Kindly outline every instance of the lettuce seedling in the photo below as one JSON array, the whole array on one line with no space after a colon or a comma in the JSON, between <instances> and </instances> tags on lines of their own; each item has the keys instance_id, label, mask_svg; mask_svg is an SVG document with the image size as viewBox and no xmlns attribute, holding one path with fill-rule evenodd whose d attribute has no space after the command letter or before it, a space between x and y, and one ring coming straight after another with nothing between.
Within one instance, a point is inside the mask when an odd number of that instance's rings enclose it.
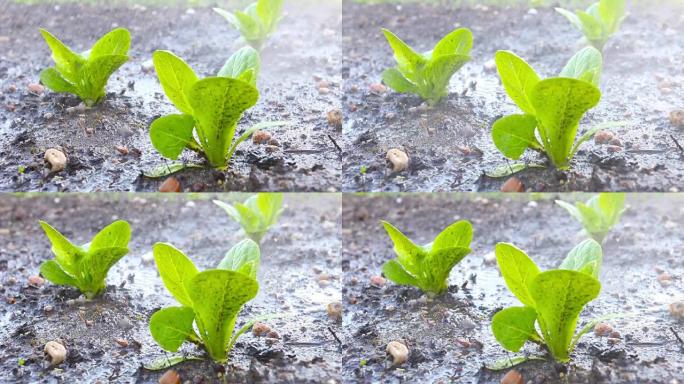
<instances>
[{"instance_id":1,"label":"lettuce seedling","mask_svg":"<svg viewBox=\"0 0 684 384\"><path fill-rule=\"evenodd\" d=\"M41 226L51 243L55 259L43 262L40 268L41 274L48 280L55 284L72 286L77 288L89 299L94 297L104 290L107 273L112 266L128 253L128 244L131 235L130 226L126 221L116 221L103 229L88 243L81 246L75 245L54 228L44 221L40 221Z\"/></svg>"},{"instance_id":2,"label":"lettuce seedling","mask_svg":"<svg viewBox=\"0 0 684 384\"><path fill-rule=\"evenodd\" d=\"M234 28L239 32L244 40L255 49L260 50L265 42L275 31L279 23L283 18L282 14L283 0L260 0L251 4L243 11L236 11L232 13L219 8L213 8L214 11L224 17L229 23Z\"/></svg>"},{"instance_id":3,"label":"lettuce seedling","mask_svg":"<svg viewBox=\"0 0 684 384\"><path fill-rule=\"evenodd\" d=\"M467 221L460 221L450 225L439 234L433 242L422 246L414 243L390 223L383 221L382 223L393 243L397 258L386 262L383 266L383 274L389 279L399 285L411 285L431 294L440 294L446 291L448 287L448 278L452 268L471 252L469 247L472 240L473 233L471 224Z\"/></svg>"},{"instance_id":4,"label":"lettuce seedling","mask_svg":"<svg viewBox=\"0 0 684 384\"><path fill-rule=\"evenodd\" d=\"M150 136L152 144L162 156L174 160L187 148L205 156L211 166L220 169L226 169L238 145L250 137L256 130L269 126L279 125L282 123L263 123L252 127L234 141L237 124L244 112L256 104L259 94L256 84L259 68L259 57L257 52L249 47L244 47L229 58L216 77L210 77L200 80L188 64L169 51L156 51L153 55L153 61L160 82L167 96L181 113L162 116L151 123Z\"/></svg>"},{"instance_id":5,"label":"lettuce seedling","mask_svg":"<svg viewBox=\"0 0 684 384\"><path fill-rule=\"evenodd\" d=\"M574 26L583 33L587 41L597 49L602 50L607 42L619 29L625 18L625 0L601 0L588 7L586 11L579 10L574 13L562 8L556 8L556 11L566 17L570 22Z\"/></svg>"},{"instance_id":6,"label":"lettuce seedling","mask_svg":"<svg viewBox=\"0 0 684 384\"><path fill-rule=\"evenodd\" d=\"M528 340L544 346L557 361L567 362L578 341L592 327L585 327L575 335L576 328L579 316L586 304L598 297L601 286L598 278L602 261L602 247L594 240L586 240L575 247L567 256L558 269L542 272L532 260L521 250L509 243L497 243L495 250L496 257L500 270L508 288L520 301L523 305L506 308L496 313L493 318L491 328L496 339L507 351L518 352Z\"/></svg>"},{"instance_id":7,"label":"lettuce seedling","mask_svg":"<svg viewBox=\"0 0 684 384\"><path fill-rule=\"evenodd\" d=\"M215 204L224 209L231 219L239 223L245 233L250 238L257 243L261 243L261 241L268 231L277 221L284 210L282 207L283 197L283 193L260 193L251 196L243 203L235 203L231 205L218 200L214 200Z\"/></svg>"},{"instance_id":8,"label":"lettuce seedling","mask_svg":"<svg viewBox=\"0 0 684 384\"><path fill-rule=\"evenodd\" d=\"M464 27L451 32L439 41L433 50L422 54L417 52L393 33L386 29L382 30L394 53L394 57L397 63L396 67L385 70L382 75L384 83L396 91L402 93L409 93L418 95L431 105L435 105L448 94L448 85L451 78L463 65L471 59L469 55L473 43L472 32Z\"/></svg>"},{"instance_id":9,"label":"lettuce seedling","mask_svg":"<svg viewBox=\"0 0 684 384\"><path fill-rule=\"evenodd\" d=\"M127 55L130 44L130 35L127 29L117 28L106 34L95 43L90 50L80 54L73 51L48 31L44 29L39 30L52 52L52 57L56 65L43 70L40 75L41 82L50 89L56 92L66 92L76 95L88 106L93 106L102 100L105 95L105 87L110 76L129 59Z\"/></svg>"},{"instance_id":10,"label":"lettuce seedling","mask_svg":"<svg viewBox=\"0 0 684 384\"><path fill-rule=\"evenodd\" d=\"M203 347L214 361L221 362L226 361L238 337L251 327L252 321L234 333L237 316L243 306L257 295L259 287L256 277L260 259L259 245L250 240L244 240L233 247L226 255L217 268L199 272L191 260L182 252L169 243L156 243L153 248L153 256L164 285L180 304L180 306L166 307L155 312L150 319L149 327L152 337L165 351L176 352L184 342L188 341Z\"/></svg>"},{"instance_id":11,"label":"lettuce seedling","mask_svg":"<svg viewBox=\"0 0 684 384\"><path fill-rule=\"evenodd\" d=\"M602 67L602 57L599 51L592 47L587 47L573 56L558 77L541 80L529 64L510 51L497 51L495 60L504 88L509 96L524 113L502 117L493 124L492 133L493 142L505 157L515 160L519 159L528 148L545 153L555 167L562 170L569 168L571 161L581 145L592 137L600 127L593 128L576 140L580 120L587 111L597 105L601 97L598 85Z\"/></svg>"},{"instance_id":12,"label":"lettuce seedling","mask_svg":"<svg viewBox=\"0 0 684 384\"><path fill-rule=\"evenodd\" d=\"M582 202L578 202L574 205L561 200L556 200L556 203L567 210L571 216L582 224L586 233L597 242L602 243L610 231L612 227L618 223L625 210L625 193L601 193L590 198L586 203Z\"/></svg>"}]
</instances>

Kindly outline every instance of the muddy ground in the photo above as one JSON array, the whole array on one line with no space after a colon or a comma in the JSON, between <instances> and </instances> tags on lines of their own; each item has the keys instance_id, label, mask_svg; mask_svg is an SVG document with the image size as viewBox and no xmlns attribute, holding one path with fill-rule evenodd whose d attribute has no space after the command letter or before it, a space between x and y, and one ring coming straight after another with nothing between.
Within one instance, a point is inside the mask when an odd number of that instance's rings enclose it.
<instances>
[{"instance_id":1,"label":"muddy ground","mask_svg":"<svg viewBox=\"0 0 684 384\"><path fill-rule=\"evenodd\" d=\"M498 117L519 111L501 87L496 69L486 71L485 66L497 50L511 50L527 60L542 77L554 77L581 46L581 34L551 8L540 9L484 7L454 9L427 5L362 5L344 0L343 21L344 137L343 191L498 191L505 180L486 177L484 173L506 164L506 160L491 143L491 125ZM668 120L669 112L684 109L684 47L681 43L684 26L682 2L662 1L657 6L652 1L633 6L620 32L611 39L604 51L605 61L601 87L603 95L600 105L586 115L580 126L580 133L602 122L617 121L627 124L611 130L618 140L613 147L592 142L583 146L567 173L550 169L530 169L518 175L529 191L667 191L684 187L684 134ZM456 27L469 27L474 35L473 59L452 78L448 99L435 109L424 109L418 96L398 94L390 90L380 96L371 92L370 85L381 81L381 71L395 65L391 50L380 30L387 27L419 51L428 51L443 36ZM389 148L403 148L412 159L408 170L398 174L392 173L384 160ZM522 161L544 164L544 157L529 152Z\"/></svg>"},{"instance_id":2,"label":"muddy ground","mask_svg":"<svg viewBox=\"0 0 684 384\"><path fill-rule=\"evenodd\" d=\"M157 195L74 195L24 197L0 196L0 290L3 299L0 303L0 368L3 373L0 382L79 382L156 383L163 372L154 372L141 368L143 364L168 356L152 339L148 329L148 319L158 308L177 304L163 286L148 252L156 241L170 242L188 254L201 270L215 266L231 246L243 238L238 226L210 201L212 196L187 195L181 198L162 198ZM273 344L248 332L239 340L226 365L222 366L203 361L186 362L176 367L184 383L244 382L297 383L339 382L341 349L333 334L340 334L340 323L329 318L325 308L328 303L340 300L339 254L340 196L332 195L289 195L286 199L286 210L279 222L265 238L262 245L262 259L258 278L261 288L257 298L245 306L238 319L238 326L256 316L277 313L293 313L289 318L266 321L281 335ZM133 234L129 253L110 271L105 294L92 301L81 301L76 290L45 283L40 289L28 286L27 278L38 273L40 263L51 256L49 243L38 225L39 218L48 221L75 242L85 243L101 228L115 219L126 219L131 223ZM62 340L68 350L66 362L53 369L47 368L43 355L43 344L54 339ZM186 355L202 355L196 347L186 345L180 351ZM330 277L326 286L319 284L320 273L327 273ZM118 337L128 340L129 346L124 348L114 342Z\"/></svg>"},{"instance_id":3,"label":"muddy ground","mask_svg":"<svg viewBox=\"0 0 684 384\"><path fill-rule=\"evenodd\" d=\"M0 191L156 191L162 181L141 177L142 172L169 163L151 147L148 132L150 123L158 116L177 112L165 96L153 70L144 71L143 66L157 49L171 50L189 63L200 77L215 75L230 54L241 47L237 34L224 19L209 8L160 7L63 4L24 5L2 0L0 4L0 153ZM262 97L257 105L247 112L238 126L238 133L260 121L290 121L291 125L270 129L278 147L257 146L249 142L240 146L228 172L189 169L177 175L185 191L336 191L340 184L340 131L327 123L326 112L339 108L341 51L339 42L341 15L340 0L312 1L288 1L285 19L262 53L262 70L258 86ZM105 103L87 111L70 113L65 110L80 103L76 97L47 91L41 96L29 94L27 86L37 82L41 69L53 65L48 48L39 34L38 27L45 27L77 51L87 50L100 36L117 26L126 27L132 33L131 60L110 78ZM65 172L49 174L42 155L50 147L60 147L69 158ZM181 158L183 162L201 162L202 158L190 153ZM328 82L327 93L319 92L321 80ZM116 146L126 146L129 154L121 155ZM220 3L233 10L236 1Z\"/></svg>"},{"instance_id":4,"label":"muddy ground","mask_svg":"<svg viewBox=\"0 0 684 384\"><path fill-rule=\"evenodd\" d=\"M497 242L512 242L527 252L543 270L557 267L570 249L583 239L579 225L552 201L555 195L513 198L490 194L475 196L440 194L433 195L344 196L343 206L343 262L344 346L342 376L349 383L416 383L498 383L505 372L491 372L482 366L514 355L505 352L491 335L490 324L494 312L518 302L507 289L495 263L484 262ZM677 383L684 369L684 345L673 333L684 334L684 325L669 314L668 304L684 298L684 241L681 236L684 214L682 195L635 195L628 198L628 211L604 243L604 262L601 274L602 291L598 299L588 305L580 317L580 324L599 316L614 313L633 316L608 321L620 335L620 339L610 341L590 333L578 345L568 366L549 361L525 363L517 367L526 383ZM429 301L415 288L398 286L388 281L383 288L372 286L369 278L380 273L382 264L394 256L390 241L379 223L381 219L389 220L416 242L427 243L448 224L460 219L470 219L474 228L473 252L452 270L448 294ZM385 351L387 342L404 339L410 350L408 363L393 369ZM658 270L672 275L668 286L658 281ZM529 344L522 352L539 356L542 350ZM466 347L456 339L466 340L471 346Z\"/></svg>"}]
</instances>

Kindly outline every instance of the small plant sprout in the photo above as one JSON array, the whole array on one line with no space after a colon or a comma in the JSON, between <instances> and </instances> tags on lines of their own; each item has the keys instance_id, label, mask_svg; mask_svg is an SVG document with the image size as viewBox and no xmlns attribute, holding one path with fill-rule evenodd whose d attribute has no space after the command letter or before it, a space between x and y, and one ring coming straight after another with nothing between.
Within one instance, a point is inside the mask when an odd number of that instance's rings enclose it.
<instances>
[{"instance_id":1,"label":"small plant sprout","mask_svg":"<svg viewBox=\"0 0 684 384\"><path fill-rule=\"evenodd\" d=\"M556 361L568 362L572 353L580 338L594 326L596 322L591 322L575 335L579 315L587 304L598 297L601 286L598 278L602 261L602 253L601 246L593 240L585 240L570 251L558 269L541 272L537 265L521 250L511 244L503 243L496 244L495 253L499 268L509 290L519 299L523 306L508 307L496 313L493 318L491 328L496 339L507 351L518 352L528 340L545 347Z\"/></svg>"},{"instance_id":2,"label":"small plant sprout","mask_svg":"<svg viewBox=\"0 0 684 384\"><path fill-rule=\"evenodd\" d=\"M503 116L493 124L492 133L493 142L502 154L509 159L518 160L528 148L545 153L555 167L561 170L569 169L571 161L583 143L590 139L603 126L598 126L591 129L576 140L580 121L586 112L597 105L602 95L598 87L602 64L602 57L599 51L589 46L573 56L558 77L541 80L534 70L523 59L508 51L500 51L496 53L495 61L504 87L509 96L524 113Z\"/></svg>"},{"instance_id":3,"label":"small plant sprout","mask_svg":"<svg viewBox=\"0 0 684 384\"><path fill-rule=\"evenodd\" d=\"M597 49L602 50L607 42L619 29L625 18L625 0L601 0L591 5L586 11L579 10L574 13L562 8L556 8L556 11L567 18L570 22L574 26L584 34L586 40Z\"/></svg>"},{"instance_id":4,"label":"small plant sprout","mask_svg":"<svg viewBox=\"0 0 684 384\"><path fill-rule=\"evenodd\" d=\"M259 245L250 240L244 240L233 247L226 255L217 268L199 272L191 260L181 251L168 243L156 243L153 248L153 255L163 283L180 305L163 308L154 313L150 319L149 328L154 339L165 351L176 352L184 342L188 341L203 347L213 361L226 362L238 337L251 328L253 320L234 333L237 316L243 306L257 295L259 287L256 277L260 259Z\"/></svg>"},{"instance_id":5,"label":"small plant sprout","mask_svg":"<svg viewBox=\"0 0 684 384\"><path fill-rule=\"evenodd\" d=\"M76 95L88 106L93 106L102 100L105 95L105 87L110 76L129 59L127 55L130 44L130 34L125 28L117 28L108 33L98 40L91 49L80 54L73 51L48 31L44 29L39 30L52 52L52 57L55 63L55 67L44 69L40 75L41 82L50 89L56 92L64 92Z\"/></svg>"},{"instance_id":6,"label":"small plant sprout","mask_svg":"<svg viewBox=\"0 0 684 384\"><path fill-rule=\"evenodd\" d=\"M46 279L55 284L72 286L78 288L89 300L104 291L107 273L112 266L128 253L128 244L131 235L130 226L126 221L116 221L103 229L88 243L81 246L75 245L54 228L44 221L40 221L41 226L51 243L55 259L43 262L40 268L40 272Z\"/></svg>"},{"instance_id":7,"label":"small plant sprout","mask_svg":"<svg viewBox=\"0 0 684 384\"><path fill-rule=\"evenodd\" d=\"M418 95L430 105L435 105L448 95L448 87L451 77L467 62L471 59L469 55L473 43L472 32L464 27L451 32L439 41L433 50L422 54L415 51L392 32L386 29L382 30L394 53L394 57L397 63L396 67L385 70L382 75L384 83L396 91L402 93L409 93Z\"/></svg>"},{"instance_id":8,"label":"small plant sprout","mask_svg":"<svg viewBox=\"0 0 684 384\"><path fill-rule=\"evenodd\" d=\"M213 8L214 11L225 18L230 24L234 28L239 32L244 40L255 49L260 50L265 42L275 31L279 23L282 19L283 0L260 0L251 4L243 11L236 11L232 13L219 8Z\"/></svg>"},{"instance_id":9,"label":"small plant sprout","mask_svg":"<svg viewBox=\"0 0 684 384\"><path fill-rule=\"evenodd\" d=\"M161 155L175 161L186 148L204 155L212 167L223 170L227 167L238 145L250 137L256 130L271 126L282 125L283 123L262 123L249 128L236 141L234 137L238 122L245 111L255 105L259 97L256 82L259 70L259 57L257 52L249 47L244 47L229 58L216 77L210 77L200 80L192 69L180 58L168 51L156 51L153 56L154 65L160 82L167 96L181 113L162 116L151 123L150 136L152 144Z\"/></svg>"},{"instance_id":10,"label":"small plant sprout","mask_svg":"<svg viewBox=\"0 0 684 384\"><path fill-rule=\"evenodd\" d=\"M390 280L399 285L409 285L417 287L424 292L437 295L445 292L448 287L448 278L452 268L471 252L469 247L472 239L473 233L471 224L466 221L460 221L450 225L439 234L432 243L422 246L414 243L390 223L383 221L382 223L393 243L397 258L387 261L383 266L383 274Z\"/></svg>"},{"instance_id":11,"label":"small plant sprout","mask_svg":"<svg viewBox=\"0 0 684 384\"><path fill-rule=\"evenodd\" d=\"M556 200L556 203L568 211L570 215L583 225L584 229L589 236L597 242L602 243L612 228L619 222L621 217L625 210L625 193L601 193L590 198L586 203L582 202L578 202L574 205L561 200Z\"/></svg>"},{"instance_id":12,"label":"small plant sprout","mask_svg":"<svg viewBox=\"0 0 684 384\"><path fill-rule=\"evenodd\" d=\"M231 219L239 223L243 230L249 238L257 243L261 243L261 241L268 231L278 220L284 209L282 206L283 200L283 193L259 193L251 196L243 203L235 203L231 205L218 200L214 200L215 204L224 209Z\"/></svg>"}]
</instances>

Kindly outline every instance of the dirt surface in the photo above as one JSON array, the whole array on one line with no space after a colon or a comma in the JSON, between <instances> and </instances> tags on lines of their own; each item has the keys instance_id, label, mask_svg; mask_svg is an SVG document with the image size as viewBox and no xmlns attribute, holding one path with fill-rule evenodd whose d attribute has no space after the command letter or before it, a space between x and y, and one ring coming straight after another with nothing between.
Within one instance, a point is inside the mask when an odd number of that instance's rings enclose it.
<instances>
[{"instance_id":1,"label":"dirt surface","mask_svg":"<svg viewBox=\"0 0 684 384\"><path fill-rule=\"evenodd\" d=\"M0 305L0 382L44 383L75 382L157 383L162 373L144 370L141 365L168 356L152 339L148 329L149 316L161 307L177 304L163 286L152 260L145 256L156 241L170 242L190 256L200 270L214 267L233 244L244 238L238 226L211 202L212 196L167 198L156 195L73 195L24 197L0 196ZM339 382L341 349L333 334L340 334L340 323L329 318L325 308L328 303L340 300L339 235L341 197L331 195L287 195L286 210L280 221L264 239L259 273L260 291L256 299L246 305L238 318L238 326L259 315L291 312L291 317L267 321L281 336L273 343L248 333L241 337L231 354L229 363L223 366L204 361L185 362L176 367L185 383L239 382L304 383ZM131 252L110 270L104 295L91 301L82 300L75 289L55 286L48 282L39 288L28 286L28 277L37 274L41 262L52 257L49 244L38 224L39 218L48 221L76 243L85 243L100 229L115 219L127 219L132 227ZM43 347L48 340L61 340L68 349L67 361L54 369L49 368L43 356ZM184 345L180 353L190 356L203 355L194 345ZM320 273L328 273L328 285L319 284ZM119 337L129 341L128 347L121 347L115 341ZM246 197L237 195L219 197L225 201Z\"/></svg>"},{"instance_id":2,"label":"dirt surface","mask_svg":"<svg viewBox=\"0 0 684 384\"><path fill-rule=\"evenodd\" d=\"M170 50L184 59L202 77L215 75L229 56L241 46L237 34L223 18L208 8L193 9L161 7L62 4L58 5L23 5L0 0L0 153L0 191L156 191L162 181L141 177L141 171L154 169L167 163L151 146L148 133L150 123L158 116L177 112L165 96L153 70L143 71L143 64L150 65L153 52L158 49ZM289 121L291 125L270 129L278 147L269 148L248 142L241 145L227 172L194 169L184 171L177 176L184 190L201 191L334 191L340 189L340 153L336 146L341 132L327 122L326 111L339 108L341 51L339 42L341 15L340 0L312 1L288 1L286 17L262 53L262 70L258 85L261 97L257 105L247 112L238 126L238 133L261 121ZM40 36L38 28L45 27L77 51L87 50L100 36L117 26L127 27L132 34L131 59L110 78L105 102L93 109L68 113L67 108L80 104L76 97L47 91L40 97L28 92L28 84L37 83L40 70L53 65L49 49ZM44 150L52 147L61 148L69 158L66 171L50 175L43 161ZM198 156L186 152L182 162L203 162ZM319 80L328 82L328 93L319 92ZM128 155L121 155L116 146L127 146Z\"/></svg>"},{"instance_id":3,"label":"dirt surface","mask_svg":"<svg viewBox=\"0 0 684 384\"><path fill-rule=\"evenodd\" d=\"M508 163L491 142L491 125L498 117L519 111L501 87L497 71L484 69L497 50L511 50L527 60L543 78L555 76L574 53L581 48L581 34L551 8L538 9L483 7L454 9L427 5L361 5L345 0L343 7L343 25L344 135L343 191L498 191L505 179L491 179L483 174ZM530 191L665 191L684 188L684 150L677 145L684 142L683 130L670 123L668 116L671 111L684 109L684 47L681 43L684 26L682 2L662 3L638 2L619 32L608 44L604 52L604 71L601 82L602 98L600 104L586 115L580 126L580 134L599 124L612 121L625 122L624 126L610 129L617 139L612 146L589 143L582 146L569 172L561 172L550 169L529 169L518 176ZM380 30L387 27L419 51L428 51L446 33L460 26L470 28L474 36L473 59L452 78L448 99L434 109L425 108L417 96L399 94L390 90L380 95L372 93L369 85L380 82L382 70L395 66L391 51ZM386 164L385 155L390 148L403 148L411 158L409 170L394 175ZM527 153L522 161L538 164L547 162L540 154Z\"/></svg>"},{"instance_id":4,"label":"dirt surface","mask_svg":"<svg viewBox=\"0 0 684 384\"><path fill-rule=\"evenodd\" d=\"M493 194L475 196L438 194L432 196L416 194L400 196L345 196L343 203L343 302L345 306L343 366L342 375L349 383L417 383L498 383L505 372L491 372L482 366L511 356L494 339L489 328L494 312L518 302L507 289L495 263L484 261L497 242L511 242L527 252L543 270L557 267L570 249L584 238L579 232L580 227L564 210L553 203L554 195L537 195L533 202L528 195L513 199ZM528 362L517 367L526 383L675 383L684 371L684 345L674 336L684 334L684 324L669 314L668 304L684 298L684 241L680 235L684 219L684 195L633 195L628 197L628 211L604 243L604 261L601 274L602 290L598 299L589 304L581 315L579 324L603 315L619 313L629 317L607 320L619 334L619 339L612 340L589 333L580 342L567 366L550 361ZM380 274L382 263L394 257L390 241L379 223L381 219L389 220L416 242L428 243L447 225L459 219L470 219L474 228L473 252L452 270L448 294L430 300L413 287L401 287L389 282L381 289L370 284L371 276ZM404 339L410 348L409 362L393 369L385 351L387 342ZM528 344L520 354L541 355L543 350ZM658 271L671 275L670 283L659 283ZM564 195L563 199L570 200L574 195ZM470 343L467 348L458 339Z\"/></svg>"}]
</instances>

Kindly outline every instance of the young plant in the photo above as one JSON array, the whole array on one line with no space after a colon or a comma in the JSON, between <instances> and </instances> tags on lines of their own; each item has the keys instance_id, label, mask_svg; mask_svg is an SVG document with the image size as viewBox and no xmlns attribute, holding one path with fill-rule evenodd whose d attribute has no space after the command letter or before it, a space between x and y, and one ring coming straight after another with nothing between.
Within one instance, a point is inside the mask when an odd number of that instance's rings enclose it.
<instances>
[{"instance_id":1,"label":"young plant","mask_svg":"<svg viewBox=\"0 0 684 384\"><path fill-rule=\"evenodd\" d=\"M571 161L581 145L592 137L600 127L593 128L576 140L580 120L587 111L597 105L601 97L601 93L598 87L602 64L602 57L599 51L592 47L588 47L575 54L563 69L558 77L541 80L532 67L522 59L510 51L497 51L495 60L504 88L509 96L524 113L502 117L493 124L492 133L493 142L504 156L513 160L519 159L528 148L544 153L555 167L562 170L568 169Z\"/></svg>"},{"instance_id":2,"label":"young plant","mask_svg":"<svg viewBox=\"0 0 684 384\"><path fill-rule=\"evenodd\" d=\"M181 305L163 308L154 313L150 319L150 331L155 341L166 351L176 352L184 342L188 341L203 347L213 361L226 362L238 337L250 328L254 322L250 322L234 333L237 316L244 304L251 300L257 295L259 287L256 277L260 256L258 245L250 240L244 240L233 247L226 255L217 268L199 272L191 260L182 252L170 244L164 243L156 243L153 248L153 256L164 285Z\"/></svg>"},{"instance_id":3,"label":"young plant","mask_svg":"<svg viewBox=\"0 0 684 384\"><path fill-rule=\"evenodd\" d=\"M259 97L256 82L259 70L259 55L253 48L245 47L231 56L216 77L210 77L200 80L192 69L182 59L167 51L156 51L153 55L153 61L160 82L167 96L181 113L162 116L151 123L150 136L152 144L162 156L175 161L186 148L205 156L211 166L220 169L226 169L238 145L251 136L256 130L268 126L280 125L280 123L261 123L247 130L236 141L234 138L237 125L244 111L255 105Z\"/></svg>"},{"instance_id":4,"label":"young plant","mask_svg":"<svg viewBox=\"0 0 684 384\"><path fill-rule=\"evenodd\" d=\"M126 29L122 28L115 29L105 35L96 42L90 50L80 54L73 51L48 31L42 28L39 30L52 52L52 57L56 66L42 70L40 77L41 82L50 89L56 92L66 92L76 95L88 106L93 106L102 100L105 95L105 87L110 76L129 59L127 55L130 44L130 34Z\"/></svg>"},{"instance_id":5,"label":"young plant","mask_svg":"<svg viewBox=\"0 0 684 384\"><path fill-rule=\"evenodd\" d=\"M382 75L384 83L396 91L402 93L409 93L418 95L431 105L435 105L441 100L448 95L448 87L451 77L467 62L471 59L469 55L473 43L472 32L464 27L451 32L439 41L433 50L422 54L415 51L392 32L386 29L382 30L394 53L394 57L397 63L396 67L385 70Z\"/></svg>"},{"instance_id":6,"label":"young plant","mask_svg":"<svg viewBox=\"0 0 684 384\"><path fill-rule=\"evenodd\" d=\"M215 204L224 209L231 219L239 223L243 230L249 238L257 243L261 243L261 241L268 231L278 220L284 209L282 207L283 197L283 193L260 193L251 196L243 203L235 203L231 205L218 200L214 200Z\"/></svg>"},{"instance_id":7,"label":"young plant","mask_svg":"<svg viewBox=\"0 0 684 384\"><path fill-rule=\"evenodd\" d=\"M93 298L104 290L106 277L109 269L129 251L127 247L131 233L129 224L125 221L116 221L103 229L88 243L81 246L75 245L54 228L44 221L40 221L41 226L51 243L55 259L46 261L41 264L40 271L45 278L54 284L72 286L77 288L89 299Z\"/></svg>"},{"instance_id":8,"label":"young plant","mask_svg":"<svg viewBox=\"0 0 684 384\"><path fill-rule=\"evenodd\" d=\"M382 223L393 243L397 258L386 262L383 266L383 274L396 284L414 286L429 294L440 294L446 291L448 287L448 278L452 268L471 252L469 247L473 236L472 225L467 221L460 221L450 225L437 236L434 241L423 246L414 243L390 223L383 221Z\"/></svg>"},{"instance_id":9,"label":"young plant","mask_svg":"<svg viewBox=\"0 0 684 384\"><path fill-rule=\"evenodd\" d=\"M578 202L574 205L561 200L556 200L556 203L567 210L573 218L582 224L587 234L597 242L602 243L610 231L612 227L618 223L625 210L625 193L601 193L590 198L586 203L582 202Z\"/></svg>"},{"instance_id":10,"label":"young plant","mask_svg":"<svg viewBox=\"0 0 684 384\"><path fill-rule=\"evenodd\" d=\"M602 50L607 42L619 29L625 18L625 0L601 0L588 7L586 11L579 10L574 13L565 9L559 8L555 10L564 16L579 30L583 33L587 41L597 49Z\"/></svg>"},{"instance_id":11,"label":"young plant","mask_svg":"<svg viewBox=\"0 0 684 384\"><path fill-rule=\"evenodd\" d=\"M575 336L576 328L579 316L586 304L598 297L601 286L598 278L602 260L601 246L593 240L586 240L575 247L567 256L558 269L542 272L532 260L521 250L511 244L501 243L496 245L495 252L499 268L508 288L524 305L505 308L494 315L491 327L496 340L508 351L518 352L528 340L545 347L556 361L568 362L571 354L580 339L592 326L586 326Z\"/></svg>"},{"instance_id":12,"label":"young plant","mask_svg":"<svg viewBox=\"0 0 684 384\"><path fill-rule=\"evenodd\" d=\"M283 0L260 0L251 4L243 11L236 11L232 13L219 8L213 8L214 11L224 17L230 24L234 28L239 32L244 40L255 49L260 50L265 42L275 31L279 23L283 18L282 14Z\"/></svg>"}]
</instances>

